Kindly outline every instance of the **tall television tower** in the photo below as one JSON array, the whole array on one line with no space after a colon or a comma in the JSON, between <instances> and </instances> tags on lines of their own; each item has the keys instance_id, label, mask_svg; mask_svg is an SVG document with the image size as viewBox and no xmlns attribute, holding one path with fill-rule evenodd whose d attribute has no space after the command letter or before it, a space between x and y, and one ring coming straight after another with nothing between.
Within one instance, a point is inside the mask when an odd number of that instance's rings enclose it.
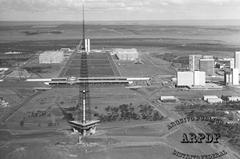
<instances>
[{"instance_id":1,"label":"tall television tower","mask_svg":"<svg viewBox=\"0 0 240 159\"><path fill-rule=\"evenodd\" d=\"M91 110L89 92L88 73L88 69L87 56L88 54L85 47L85 40L86 42L85 35L85 24L84 5L84 1L82 1L82 16L83 14L82 20L83 18L82 27L82 31L83 31L82 35L82 39L80 43L81 49L81 59L80 72L79 77L83 78L85 80L83 81L78 81L79 85L79 95L77 109L78 107L78 114L81 118L80 119L78 118L72 121L69 121L69 123L74 130L82 134L82 136L84 136L90 134L94 134L96 131L96 124L99 123L99 120L92 120L91 117ZM75 53L79 52L79 46ZM86 109L88 109L88 114L86 113Z\"/></svg>"}]
</instances>

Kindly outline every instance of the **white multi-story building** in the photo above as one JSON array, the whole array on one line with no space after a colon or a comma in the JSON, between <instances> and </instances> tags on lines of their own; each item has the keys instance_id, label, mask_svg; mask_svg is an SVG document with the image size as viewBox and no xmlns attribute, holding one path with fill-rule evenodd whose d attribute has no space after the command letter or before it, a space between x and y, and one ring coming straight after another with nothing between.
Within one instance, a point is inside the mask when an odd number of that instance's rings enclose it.
<instances>
[{"instance_id":1,"label":"white multi-story building","mask_svg":"<svg viewBox=\"0 0 240 159\"><path fill-rule=\"evenodd\" d=\"M134 48L130 49L122 49L118 48L120 49L115 49L113 50L113 54L115 54L118 58L119 60L130 61L134 61L138 59L139 58L139 54L137 50L137 49Z\"/></svg>"},{"instance_id":2,"label":"white multi-story building","mask_svg":"<svg viewBox=\"0 0 240 159\"><path fill-rule=\"evenodd\" d=\"M205 86L206 80L206 73L202 71L194 71L194 75L193 78L194 76L193 85L196 86Z\"/></svg>"},{"instance_id":3,"label":"white multi-story building","mask_svg":"<svg viewBox=\"0 0 240 159\"><path fill-rule=\"evenodd\" d=\"M63 51L46 51L42 53L39 56L39 63L42 64L46 64L61 63L64 59L64 55Z\"/></svg>"},{"instance_id":4,"label":"white multi-story building","mask_svg":"<svg viewBox=\"0 0 240 159\"><path fill-rule=\"evenodd\" d=\"M226 72L224 76L225 85L239 85L239 69L235 68L233 70L232 68L230 72Z\"/></svg>"},{"instance_id":5,"label":"white multi-story building","mask_svg":"<svg viewBox=\"0 0 240 159\"><path fill-rule=\"evenodd\" d=\"M189 70L191 71L195 71L200 69L199 66L199 62L202 57L202 55L189 55Z\"/></svg>"},{"instance_id":6,"label":"white multi-story building","mask_svg":"<svg viewBox=\"0 0 240 159\"><path fill-rule=\"evenodd\" d=\"M206 72L207 77L208 76L210 76L214 75L214 67L215 63L214 59L200 59L200 71L202 71Z\"/></svg>"},{"instance_id":7,"label":"white multi-story building","mask_svg":"<svg viewBox=\"0 0 240 159\"><path fill-rule=\"evenodd\" d=\"M232 85L232 76L231 72L225 72L224 77L225 86L226 85Z\"/></svg>"},{"instance_id":8,"label":"white multi-story building","mask_svg":"<svg viewBox=\"0 0 240 159\"><path fill-rule=\"evenodd\" d=\"M85 50L88 54L90 51L90 39L85 39Z\"/></svg>"},{"instance_id":9,"label":"white multi-story building","mask_svg":"<svg viewBox=\"0 0 240 159\"><path fill-rule=\"evenodd\" d=\"M177 86L192 86L194 84L193 79L193 72L191 71L186 71L182 72L177 72Z\"/></svg>"},{"instance_id":10,"label":"white multi-story building","mask_svg":"<svg viewBox=\"0 0 240 159\"><path fill-rule=\"evenodd\" d=\"M237 68L233 68L235 69L231 69L232 75L232 85L239 85L239 69Z\"/></svg>"},{"instance_id":11,"label":"white multi-story building","mask_svg":"<svg viewBox=\"0 0 240 159\"><path fill-rule=\"evenodd\" d=\"M185 71L183 72L177 72L177 86L205 86L206 80L206 73L201 71Z\"/></svg>"},{"instance_id":12,"label":"white multi-story building","mask_svg":"<svg viewBox=\"0 0 240 159\"><path fill-rule=\"evenodd\" d=\"M240 51L236 51L235 54L234 59L235 57L235 68L239 69L240 71Z\"/></svg>"}]
</instances>

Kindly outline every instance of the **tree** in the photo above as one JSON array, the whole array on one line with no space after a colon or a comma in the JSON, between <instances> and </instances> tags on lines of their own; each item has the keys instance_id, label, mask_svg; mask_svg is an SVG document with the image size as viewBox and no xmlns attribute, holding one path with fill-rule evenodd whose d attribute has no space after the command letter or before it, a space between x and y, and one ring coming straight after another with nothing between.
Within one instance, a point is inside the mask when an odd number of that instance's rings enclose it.
<instances>
[{"instance_id":1,"label":"tree","mask_svg":"<svg viewBox=\"0 0 240 159\"><path fill-rule=\"evenodd\" d=\"M156 121L161 120L163 117L160 115L158 111L155 111L153 115L153 119L151 120Z\"/></svg>"},{"instance_id":2,"label":"tree","mask_svg":"<svg viewBox=\"0 0 240 159\"><path fill-rule=\"evenodd\" d=\"M23 127L24 126L24 122L23 118L20 122L20 126Z\"/></svg>"}]
</instances>

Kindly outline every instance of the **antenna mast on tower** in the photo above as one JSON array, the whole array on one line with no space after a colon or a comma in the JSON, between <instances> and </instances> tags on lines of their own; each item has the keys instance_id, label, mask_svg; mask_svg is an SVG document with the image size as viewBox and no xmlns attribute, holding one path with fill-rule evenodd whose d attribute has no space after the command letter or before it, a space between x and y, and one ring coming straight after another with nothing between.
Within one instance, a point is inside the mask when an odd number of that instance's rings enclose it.
<instances>
[{"instance_id":1,"label":"antenna mast on tower","mask_svg":"<svg viewBox=\"0 0 240 159\"><path fill-rule=\"evenodd\" d=\"M79 111L78 113L79 116L73 121L69 121L70 125L72 126L74 130L76 130L82 134L84 136L87 134L94 134L96 130L96 124L99 123L99 120L92 120L91 117L91 110L89 92L88 73L88 63L87 59L88 55L85 47L85 24L84 5L84 0L82 0L82 13L83 17L82 28L83 33L82 34L82 39L78 46L77 47L77 51L75 52L79 52L79 48L81 45L81 59L79 75L79 80L78 78L79 86L79 96L78 103L77 107ZM81 113L79 113L79 112L83 112ZM81 119L78 118L81 117Z\"/></svg>"},{"instance_id":2,"label":"antenna mast on tower","mask_svg":"<svg viewBox=\"0 0 240 159\"><path fill-rule=\"evenodd\" d=\"M85 51L85 11L84 4L84 0L82 0L82 20L83 18L82 25L82 50Z\"/></svg>"}]
</instances>

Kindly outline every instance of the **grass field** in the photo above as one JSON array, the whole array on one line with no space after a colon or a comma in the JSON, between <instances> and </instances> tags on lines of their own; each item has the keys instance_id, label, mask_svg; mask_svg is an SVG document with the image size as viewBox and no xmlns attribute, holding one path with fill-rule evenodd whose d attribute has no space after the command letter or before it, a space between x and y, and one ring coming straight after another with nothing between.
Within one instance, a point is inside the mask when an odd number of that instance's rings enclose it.
<instances>
[{"instance_id":1,"label":"grass field","mask_svg":"<svg viewBox=\"0 0 240 159\"><path fill-rule=\"evenodd\" d=\"M110 60L112 60L111 55L108 53L91 53L87 56L88 70L88 76L91 77L95 77L114 76L119 76L119 74L115 68L114 63ZM67 64L60 74L60 77L69 77L73 76L75 77L79 77L80 73L81 59L81 54L74 54L69 60Z\"/></svg>"}]
</instances>

